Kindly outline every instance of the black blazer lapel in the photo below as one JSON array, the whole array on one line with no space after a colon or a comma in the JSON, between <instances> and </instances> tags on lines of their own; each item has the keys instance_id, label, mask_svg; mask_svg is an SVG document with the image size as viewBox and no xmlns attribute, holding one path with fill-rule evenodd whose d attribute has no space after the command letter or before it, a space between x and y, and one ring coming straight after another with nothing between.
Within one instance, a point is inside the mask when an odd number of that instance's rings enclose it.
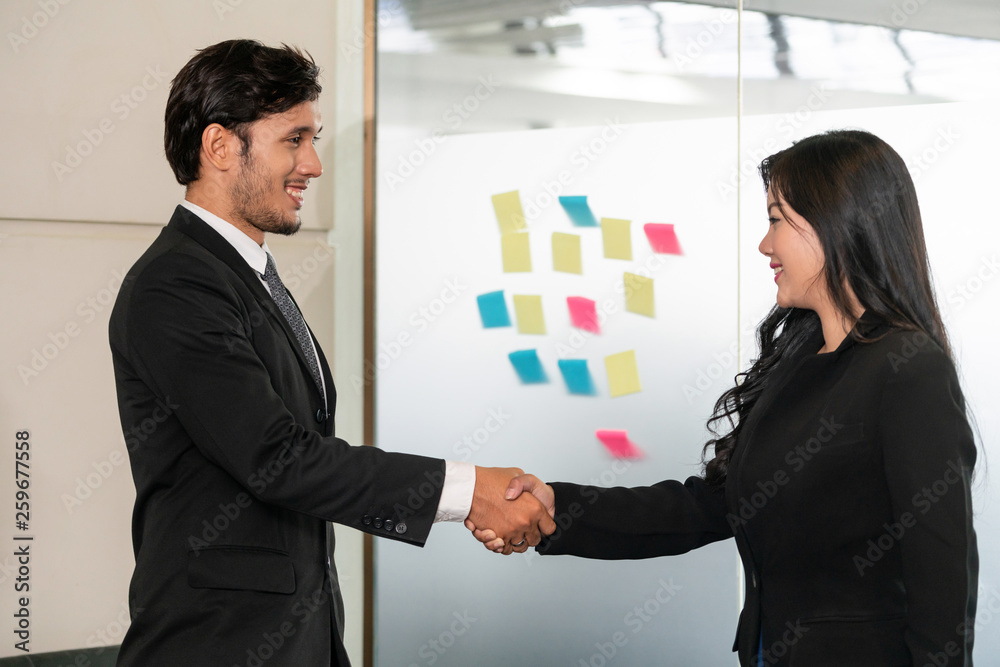
<instances>
[{"instance_id":1,"label":"black blazer lapel","mask_svg":"<svg viewBox=\"0 0 1000 667\"><path fill-rule=\"evenodd\" d=\"M307 359L286 319L263 285L259 276L229 242L196 215L178 204L167 228L172 228L186 235L204 247L236 273L252 293L260 306L281 328L300 363L301 369L315 387ZM322 367L324 363L323 356L319 354L319 362L324 375L328 374ZM317 396L321 396L321 389L316 387ZM327 383L327 387L332 387L332 380ZM316 343L317 353L320 347Z\"/></svg>"}]
</instances>

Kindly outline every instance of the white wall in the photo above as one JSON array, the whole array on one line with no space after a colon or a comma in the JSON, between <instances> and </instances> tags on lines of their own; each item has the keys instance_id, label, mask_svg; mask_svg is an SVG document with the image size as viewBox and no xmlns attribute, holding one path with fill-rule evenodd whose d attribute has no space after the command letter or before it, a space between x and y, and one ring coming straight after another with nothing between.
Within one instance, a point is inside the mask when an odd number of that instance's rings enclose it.
<instances>
[{"instance_id":1,"label":"white wall","mask_svg":"<svg viewBox=\"0 0 1000 667\"><path fill-rule=\"evenodd\" d=\"M121 1L7 0L0 4L0 86L6 102L0 110L0 139L5 150L0 166L0 304L4 322L0 335L0 434L9 446L0 457L0 479L13 480L13 437L18 429L31 431L31 532L34 536L31 569L32 652L120 643L132 565L130 522L134 493L118 419L106 325L121 275L153 239L183 195L162 154L162 118L170 79L198 48L238 36L302 46L311 52L323 69L324 138L320 152L327 173L313 187L299 236L272 242L284 273L301 270L296 296L333 363L336 377L362 374L362 57L352 46L361 32L363 0L333 3L311 0L270 3L259 0L160 0L138 3ZM338 527L338 562L347 608L347 646L354 659L361 664L363 585L361 534ZM8 502L0 538L0 611L6 619L14 609L12 538L13 508ZM338 433L361 445L363 397L344 390L337 417ZM2 482L0 496L13 500L13 482ZM0 657L16 653L11 641L0 643Z\"/></svg>"}]
</instances>

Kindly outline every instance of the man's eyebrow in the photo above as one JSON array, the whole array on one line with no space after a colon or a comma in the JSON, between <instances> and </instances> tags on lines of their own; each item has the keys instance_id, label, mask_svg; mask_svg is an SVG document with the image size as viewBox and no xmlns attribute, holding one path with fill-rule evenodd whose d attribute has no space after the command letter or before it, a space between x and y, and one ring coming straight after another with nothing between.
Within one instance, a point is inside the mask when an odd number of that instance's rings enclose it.
<instances>
[{"instance_id":1,"label":"man's eyebrow","mask_svg":"<svg viewBox=\"0 0 1000 667\"><path fill-rule=\"evenodd\" d=\"M299 126L292 129L287 133L290 135L295 134L299 134L303 133L312 132L317 135L322 131L322 125L314 130L313 126L309 125L302 125L304 126Z\"/></svg>"}]
</instances>

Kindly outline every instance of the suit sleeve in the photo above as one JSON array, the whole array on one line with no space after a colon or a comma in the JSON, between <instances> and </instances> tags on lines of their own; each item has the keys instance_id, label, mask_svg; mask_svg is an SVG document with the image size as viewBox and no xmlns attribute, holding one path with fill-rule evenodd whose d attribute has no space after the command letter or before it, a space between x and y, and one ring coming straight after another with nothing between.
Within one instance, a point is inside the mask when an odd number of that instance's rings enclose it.
<instances>
[{"instance_id":1,"label":"suit sleeve","mask_svg":"<svg viewBox=\"0 0 1000 667\"><path fill-rule=\"evenodd\" d=\"M444 462L436 459L382 451L374 447L355 447L336 437L326 437L298 422L275 388L271 375L255 349L245 323L248 315L226 279L200 259L177 253L168 261L155 260L138 276L130 297L126 318L128 355L141 379L175 407L175 415L202 455L223 469L260 501L366 531L373 530L362 521L367 513L386 512L406 521L406 531L379 531L380 535L423 545L431 528L444 480Z\"/></svg>"},{"instance_id":2,"label":"suit sleeve","mask_svg":"<svg viewBox=\"0 0 1000 667\"><path fill-rule=\"evenodd\" d=\"M676 481L664 481L648 487L626 488L604 488L554 482L557 531L538 546L538 552L544 555L565 554L597 559L637 559L684 553L709 543L733 537L733 531L726 520L725 485L709 486L701 477L690 477L683 483Z\"/></svg>"},{"instance_id":3,"label":"suit sleeve","mask_svg":"<svg viewBox=\"0 0 1000 667\"><path fill-rule=\"evenodd\" d=\"M912 356L889 354L892 370L884 389L879 412L879 436L882 443L885 469L895 520L907 530L899 539L907 606L906 640L915 665L923 665L932 659L947 659L949 665L972 665L972 637L978 581L978 558L971 503L971 473L976 457L975 441L966 417L963 397L952 362L926 339L922 350L916 345L902 348Z\"/></svg>"}]
</instances>

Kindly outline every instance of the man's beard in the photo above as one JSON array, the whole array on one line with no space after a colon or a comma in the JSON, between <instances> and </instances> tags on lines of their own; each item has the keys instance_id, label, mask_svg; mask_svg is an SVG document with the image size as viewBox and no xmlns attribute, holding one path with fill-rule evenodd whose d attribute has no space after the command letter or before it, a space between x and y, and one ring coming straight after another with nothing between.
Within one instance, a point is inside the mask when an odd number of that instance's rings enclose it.
<instances>
[{"instance_id":1,"label":"man's beard","mask_svg":"<svg viewBox=\"0 0 1000 667\"><path fill-rule=\"evenodd\" d=\"M241 172L231 191L231 197L234 204L234 213L254 228L266 233L274 233L284 235L291 235L297 232L302 224L298 214L290 220L268 203L268 192L270 184L266 175L262 173L250 152L250 147L246 145L241 156Z\"/></svg>"}]
</instances>

